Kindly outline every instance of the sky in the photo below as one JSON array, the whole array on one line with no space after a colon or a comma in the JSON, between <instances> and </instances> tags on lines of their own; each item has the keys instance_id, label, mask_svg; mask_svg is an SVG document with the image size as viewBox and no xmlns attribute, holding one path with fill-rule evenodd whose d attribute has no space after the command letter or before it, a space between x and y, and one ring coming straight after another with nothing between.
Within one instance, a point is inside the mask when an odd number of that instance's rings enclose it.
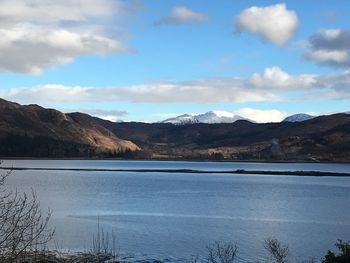
<instances>
[{"instance_id":1,"label":"sky","mask_svg":"<svg viewBox=\"0 0 350 263\"><path fill-rule=\"evenodd\" d=\"M258 122L279 121L293 113L325 114L350 111L350 0L321 0L317 1L305 0L276 1L264 0L111 0L0 0L0 97L5 99L23 104L35 104L68 112L78 111L115 121L133 121L154 122L186 113L196 114L214 110L229 111Z\"/></svg>"}]
</instances>

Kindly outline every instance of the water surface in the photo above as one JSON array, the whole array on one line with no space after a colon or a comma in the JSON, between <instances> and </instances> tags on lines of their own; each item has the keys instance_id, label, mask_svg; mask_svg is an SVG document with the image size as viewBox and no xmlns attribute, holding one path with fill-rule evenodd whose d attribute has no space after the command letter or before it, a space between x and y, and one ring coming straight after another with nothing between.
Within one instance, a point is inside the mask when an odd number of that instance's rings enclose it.
<instances>
[{"instance_id":1,"label":"water surface","mask_svg":"<svg viewBox=\"0 0 350 263\"><path fill-rule=\"evenodd\" d=\"M96 232L98 216L103 229L114 231L118 238L118 243L122 253L149 258L187 258L193 255L205 256L207 244L216 240L236 242L239 249L239 257L251 262L264 257L263 240L268 237L274 237L289 245L292 254L300 259L322 256L339 239L350 240L350 178L253 175L211 174L182 174L154 173L70 171L28 171L15 171L8 181L9 187L27 191L32 188L36 190L43 208L50 207L53 211L52 223L56 228L56 238L64 249L82 250L90 248L92 235ZM29 160L6 160L2 166L64 168L163 169L233 170L237 169L258 170L310 170L340 172L350 172L350 164L289 164L241 163L169 162L113 161Z\"/></svg>"}]
</instances>

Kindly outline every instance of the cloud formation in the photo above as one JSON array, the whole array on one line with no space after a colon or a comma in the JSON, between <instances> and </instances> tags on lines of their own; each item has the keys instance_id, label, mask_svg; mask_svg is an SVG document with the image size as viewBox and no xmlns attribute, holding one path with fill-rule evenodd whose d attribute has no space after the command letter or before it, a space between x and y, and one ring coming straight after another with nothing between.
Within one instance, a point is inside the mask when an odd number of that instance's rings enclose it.
<instances>
[{"instance_id":1,"label":"cloud formation","mask_svg":"<svg viewBox=\"0 0 350 263\"><path fill-rule=\"evenodd\" d=\"M89 114L98 116L103 115L123 116L127 115L128 113L125 111L116 110L112 110L94 109L83 109L80 111L84 112L88 112Z\"/></svg>"},{"instance_id":2,"label":"cloud formation","mask_svg":"<svg viewBox=\"0 0 350 263\"><path fill-rule=\"evenodd\" d=\"M240 14L235 17L235 26L237 32L249 32L258 35L262 40L266 41L271 42L279 46L283 45L293 36L297 29L298 25L298 18L296 13L292 10L288 10L285 4L277 4L272 6L260 7L254 6L243 10Z\"/></svg>"},{"instance_id":3,"label":"cloud formation","mask_svg":"<svg viewBox=\"0 0 350 263\"><path fill-rule=\"evenodd\" d=\"M116 110L112 110L96 109L80 109L77 111L81 112L86 113L93 116L99 117L99 118L107 120L116 122L117 121L122 117L126 116L129 113L125 111Z\"/></svg>"},{"instance_id":4,"label":"cloud formation","mask_svg":"<svg viewBox=\"0 0 350 263\"><path fill-rule=\"evenodd\" d=\"M207 15L197 12L194 11L186 7L180 6L173 8L171 15L169 16L163 17L153 23L155 27L156 26L164 25L169 24L175 24L175 25L193 22L205 22L209 20L209 18Z\"/></svg>"},{"instance_id":5,"label":"cloud formation","mask_svg":"<svg viewBox=\"0 0 350 263\"><path fill-rule=\"evenodd\" d=\"M120 42L114 34L108 32L108 25L102 22L104 19L119 15L122 11L122 6L119 1L111 0L78 0L74 1L66 0L59 1L43 0L1 0L0 21L0 71L5 72L17 72L24 73L39 74L45 69L60 64L70 63L77 57L83 55L106 55L112 53L130 52L131 50Z\"/></svg>"},{"instance_id":6,"label":"cloud formation","mask_svg":"<svg viewBox=\"0 0 350 263\"><path fill-rule=\"evenodd\" d=\"M322 94L321 99L327 98L332 95L332 99L350 99L350 72L346 72L339 74L321 76L313 75L291 75L277 67L266 68L262 74L255 73L247 79L231 78L217 78L205 80L182 81L176 82L160 82L120 87L92 87L68 86L52 84L29 87L5 89L0 90L0 96L6 99L23 103L39 103L43 104L52 103L71 103L94 102L100 103L111 102L120 102L147 103L158 104L181 103L223 103L242 102L265 101L276 101L285 99L283 97L286 92L293 91L307 91L311 94Z\"/></svg>"},{"instance_id":7,"label":"cloud formation","mask_svg":"<svg viewBox=\"0 0 350 263\"><path fill-rule=\"evenodd\" d=\"M286 117L290 115L286 112L280 111L275 109L269 110L264 110L249 108L240 108L242 109L235 110L234 113L245 118L252 120L259 123L275 122L279 122L286 118Z\"/></svg>"},{"instance_id":8,"label":"cloud formation","mask_svg":"<svg viewBox=\"0 0 350 263\"><path fill-rule=\"evenodd\" d=\"M115 15L121 11L121 3L117 1L103 0L62 0L58 1L46 0L1 0L0 21L4 24L8 24L32 22L41 23L53 23L65 21L86 21L92 18L96 18Z\"/></svg>"},{"instance_id":9,"label":"cloud formation","mask_svg":"<svg viewBox=\"0 0 350 263\"><path fill-rule=\"evenodd\" d=\"M119 102L117 101L140 103L166 104L171 103L207 103L230 102L262 101L271 100L278 100L279 97L267 91L247 87L243 81L238 79L228 79L221 79L203 80L183 82L164 82L138 85L123 87L108 87L102 88L92 87L68 86L52 84L46 85L41 85L25 88L15 88L4 90L0 90L0 96L6 99L23 103L45 103L49 102L56 103L101 102Z\"/></svg>"},{"instance_id":10,"label":"cloud formation","mask_svg":"<svg viewBox=\"0 0 350 263\"><path fill-rule=\"evenodd\" d=\"M350 30L332 29L328 29L326 30L322 30L312 35L309 40L310 44L310 50L304 53L304 57L309 60L313 61L321 65L336 67L346 68L350 67Z\"/></svg>"},{"instance_id":11,"label":"cloud formation","mask_svg":"<svg viewBox=\"0 0 350 263\"><path fill-rule=\"evenodd\" d=\"M350 71L345 71L344 73L340 74L334 74L322 76L321 75L318 79L318 87L324 90L320 91L322 92L318 91L319 95L317 99L323 98L339 100L350 100ZM317 95L317 92L313 93ZM322 97L322 93L323 91L323 95Z\"/></svg>"},{"instance_id":12,"label":"cloud formation","mask_svg":"<svg viewBox=\"0 0 350 263\"><path fill-rule=\"evenodd\" d=\"M311 87L316 84L317 80L315 75L309 75L303 74L294 76L287 73L278 67L274 67L268 68L262 74L254 73L249 80L252 85L259 88L264 89L268 89L291 90L298 90L305 89Z\"/></svg>"}]
</instances>

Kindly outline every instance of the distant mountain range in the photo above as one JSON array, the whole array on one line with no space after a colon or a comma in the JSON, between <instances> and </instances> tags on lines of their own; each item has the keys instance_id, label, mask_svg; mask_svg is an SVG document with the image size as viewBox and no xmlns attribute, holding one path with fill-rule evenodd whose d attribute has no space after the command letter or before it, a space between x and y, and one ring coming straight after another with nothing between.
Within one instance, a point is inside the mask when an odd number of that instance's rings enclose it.
<instances>
[{"instance_id":1,"label":"distant mountain range","mask_svg":"<svg viewBox=\"0 0 350 263\"><path fill-rule=\"evenodd\" d=\"M170 123L176 125L182 125L198 123L205 123L209 124L222 123L233 123L239 120L244 120L254 122L254 121L235 114L231 112L225 111L211 111L201 114L185 114L181 115L158 122L161 123ZM295 114L287 117L281 122L299 122L309 120L315 117L311 115L301 113L299 114Z\"/></svg>"},{"instance_id":2,"label":"distant mountain range","mask_svg":"<svg viewBox=\"0 0 350 263\"><path fill-rule=\"evenodd\" d=\"M239 120L233 123L218 123L214 124L200 123L194 123L190 125L175 125L171 123L148 123L132 122L116 123L100 119L96 119L101 125L110 130L122 138L132 141L143 149L144 158L170 159L227 160L282 161L343 161L350 162L350 115L343 113L316 117L308 120L293 122L286 121L278 123L254 123L244 120Z\"/></svg>"},{"instance_id":3,"label":"distant mountain range","mask_svg":"<svg viewBox=\"0 0 350 263\"><path fill-rule=\"evenodd\" d=\"M172 118L170 118L160 122L161 123L171 123L177 125L181 125L199 123L206 123L210 124L217 123L232 123L238 120L249 120L247 119L242 117L226 111L210 111L203 114L192 114L194 115L186 114L182 115Z\"/></svg>"},{"instance_id":4,"label":"distant mountain range","mask_svg":"<svg viewBox=\"0 0 350 263\"><path fill-rule=\"evenodd\" d=\"M285 122L300 122L304 121L309 120L315 117L316 116L308 115L310 114L306 114L300 113L302 114L296 114L289 116L282 121Z\"/></svg>"},{"instance_id":5,"label":"distant mountain range","mask_svg":"<svg viewBox=\"0 0 350 263\"><path fill-rule=\"evenodd\" d=\"M309 115L299 114L287 118L279 123L256 123L246 120L241 117L230 113L215 111L197 115L187 115L160 123L120 122L113 122L105 120L82 113L72 113L66 114L54 109L48 109L35 105L22 105L0 99L0 157L42 157L59 158L65 157L98 158L102 157L119 158L159 159L224 160L275 161L343 161L350 162L350 115L344 113L314 117ZM173 125L190 123L192 125Z\"/></svg>"}]
</instances>

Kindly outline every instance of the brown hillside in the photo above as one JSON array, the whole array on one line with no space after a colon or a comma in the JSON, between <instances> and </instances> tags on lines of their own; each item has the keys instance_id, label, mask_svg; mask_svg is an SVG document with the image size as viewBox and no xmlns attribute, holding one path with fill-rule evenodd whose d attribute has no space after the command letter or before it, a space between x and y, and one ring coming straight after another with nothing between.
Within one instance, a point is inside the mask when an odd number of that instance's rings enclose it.
<instances>
[{"instance_id":1,"label":"brown hillside","mask_svg":"<svg viewBox=\"0 0 350 263\"><path fill-rule=\"evenodd\" d=\"M2 145L8 144L9 140L5 141L4 140L10 136L12 138L16 136L18 143L14 141L13 147L18 147L21 140L24 142L28 139L35 140L36 144L40 144L40 147L44 147L40 142L39 138L43 141L47 140L50 147L55 142L62 142L74 144L90 148L97 152L103 152L108 151L115 152L129 150L134 151L140 148L132 142L123 140L97 123L93 118L88 115L79 113L65 114L57 110L44 108L37 105L21 105L0 99L0 137L3 141Z\"/></svg>"}]
</instances>

